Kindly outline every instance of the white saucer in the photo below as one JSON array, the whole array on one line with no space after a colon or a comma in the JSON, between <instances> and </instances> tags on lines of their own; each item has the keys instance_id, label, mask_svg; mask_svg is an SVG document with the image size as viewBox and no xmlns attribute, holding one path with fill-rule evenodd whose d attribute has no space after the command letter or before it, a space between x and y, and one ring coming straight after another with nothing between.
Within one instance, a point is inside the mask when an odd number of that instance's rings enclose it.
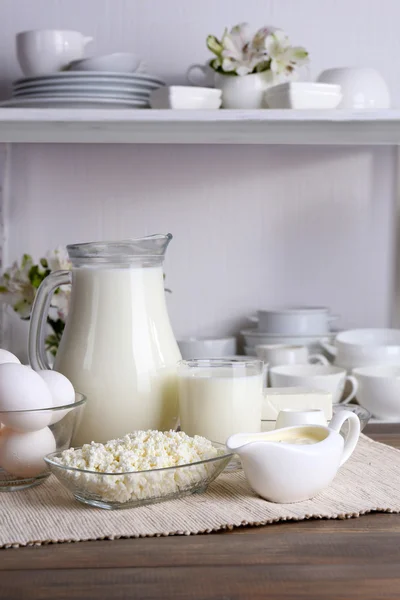
<instances>
[{"instance_id":1,"label":"white saucer","mask_svg":"<svg viewBox=\"0 0 400 600\"><path fill-rule=\"evenodd\" d=\"M111 98L94 97L90 96L85 97L69 96L56 97L50 96L45 98L14 98L1 103L0 107L5 108L7 107L12 108L106 108L149 108L148 102L143 100L122 100Z\"/></svg>"},{"instance_id":2,"label":"white saucer","mask_svg":"<svg viewBox=\"0 0 400 600\"><path fill-rule=\"evenodd\" d=\"M13 98L25 96L48 94L52 95L59 94L82 94L94 96L95 95L113 94L115 96L130 96L141 97L144 99L148 99L150 94L150 90L145 90L142 88L129 87L109 85L72 85L65 85L33 86L29 88L14 90L13 93Z\"/></svg>"},{"instance_id":3,"label":"white saucer","mask_svg":"<svg viewBox=\"0 0 400 600\"><path fill-rule=\"evenodd\" d=\"M145 84L153 84L156 86L164 86L165 82L161 79L155 76L144 74L132 74L111 72L87 71L82 72L72 71L68 71L58 73L40 76L22 78L13 82L13 87L15 88L27 85L35 85L41 83L67 81L79 81L93 79L107 81L118 81L135 82Z\"/></svg>"}]
</instances>

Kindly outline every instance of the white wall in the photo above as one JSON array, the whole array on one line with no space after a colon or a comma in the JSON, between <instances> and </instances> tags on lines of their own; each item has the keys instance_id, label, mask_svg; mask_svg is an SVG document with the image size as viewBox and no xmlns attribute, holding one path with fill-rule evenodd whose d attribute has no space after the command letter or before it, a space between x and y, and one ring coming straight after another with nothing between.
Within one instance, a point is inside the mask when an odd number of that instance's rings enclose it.
<instances>
[{"instance_id":1,"label":"white wall","mask_svg":"<svg viewBox=\"0 0 400 600\"><path fill-rule=\"evenodd\" d=\"M245 323L245 316L259 307L282 303L328 304L342 316L341 326L386 325L390 320L393 280L393 240L395 192L395 157L392 149L307 147L85 146L21 145L12 148L6 255L8 262L27 251L38 255L61 243L131 236L170 231L174 234L166 265L168 286L175 292L168 300L176 334L217 334L236 331ZM367 2L335 0L270 1L209 0L0 0L0 91L5 97L19 72L14 55L14 34L19 30L44 27L76 28L97 38L90 51L134 50L143 56L152 70L172 81L182 81L188 64L208 58L203 42L208 32L220 34L225 26L245 19L257 25L274 24L286 28L295 43L302 43L311 51L313 76L327 66L353 64L373 66L381 70L390 85L395 101L400 98L400 84L392 59L400 53L400 38L388 35L400 14L400 5L394 0ZM25 325L12 320L11 347L21 352L26 340L20 333Z\"/></svg>"}]
</instances>

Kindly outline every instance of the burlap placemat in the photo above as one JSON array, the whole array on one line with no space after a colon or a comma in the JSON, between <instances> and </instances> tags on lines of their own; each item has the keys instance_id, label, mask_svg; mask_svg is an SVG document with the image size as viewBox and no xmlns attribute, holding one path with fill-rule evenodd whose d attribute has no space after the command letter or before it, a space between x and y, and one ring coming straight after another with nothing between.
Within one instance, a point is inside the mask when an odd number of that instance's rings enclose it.
<instances>
[{"instance_id":1,"label":"burlap placemat","mask_svg":"<svg viewBox=\"0 0 400 600\"><path fill-rule=\"evenodd\" d=\"M0 494L0 547L24 546L43 543L138 537L199 534L248 525L263 525L280 521L316 518L339 518L354 517L373 511L400 512L400 451L368 439L362 436L352 457L340 470L332 485L315 499L295 504L275 504L267 502L254 494L248 485L242 471L222 474L209 488L207 492L163 503L119 511L108 511L85 506L77 502L58 482L54 476L38 487L19 492Z\"/></svg>"}]
</instances>

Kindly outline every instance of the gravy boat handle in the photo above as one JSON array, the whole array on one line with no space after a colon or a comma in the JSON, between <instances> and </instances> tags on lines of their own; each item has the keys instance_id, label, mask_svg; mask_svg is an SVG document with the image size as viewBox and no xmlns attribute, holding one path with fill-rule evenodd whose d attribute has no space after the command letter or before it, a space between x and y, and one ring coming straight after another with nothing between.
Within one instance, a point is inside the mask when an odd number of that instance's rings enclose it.
<instances>
[{"instance_id":1,"label":"gravy boat handle","mask_svg":"<svg viewBox=\"0 0 400 600\"><path fill-rule=\"evenodd\" d=\"M349 430L345 440L340 466L341 466L349 459L357 444L360 433L360 421L357 415L350 411L343 410L335 414L329 425L329 429L339 433L342 426L345 421L349 421Z\"/></svg>"}]
</instances>

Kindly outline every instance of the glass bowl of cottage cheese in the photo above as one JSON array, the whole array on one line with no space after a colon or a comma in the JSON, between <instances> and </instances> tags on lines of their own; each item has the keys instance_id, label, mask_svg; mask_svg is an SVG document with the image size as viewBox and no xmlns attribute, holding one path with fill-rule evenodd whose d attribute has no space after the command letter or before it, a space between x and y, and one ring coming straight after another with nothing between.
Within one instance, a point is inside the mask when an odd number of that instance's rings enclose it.
<instances>
[{"instance_id":1,"label":"glass bowl of cottage cheese","mask_svg":"<svg viewBox=\"0 0 400 600\"><path fill-rule=\"evenodd\" d=\"M111 509L129 508L177 498L197 492L204 492L208 486L227 466L233 455L226 449L225 445L212 442L201 436L190 437L183 432L170 431L164 432L150 430L148 431L137 431L115 440L111 440L105 444L93 442L84 446L51 453L44 458L52 472L78 501L100 508Z\"/></svg>"}]
</instances>

